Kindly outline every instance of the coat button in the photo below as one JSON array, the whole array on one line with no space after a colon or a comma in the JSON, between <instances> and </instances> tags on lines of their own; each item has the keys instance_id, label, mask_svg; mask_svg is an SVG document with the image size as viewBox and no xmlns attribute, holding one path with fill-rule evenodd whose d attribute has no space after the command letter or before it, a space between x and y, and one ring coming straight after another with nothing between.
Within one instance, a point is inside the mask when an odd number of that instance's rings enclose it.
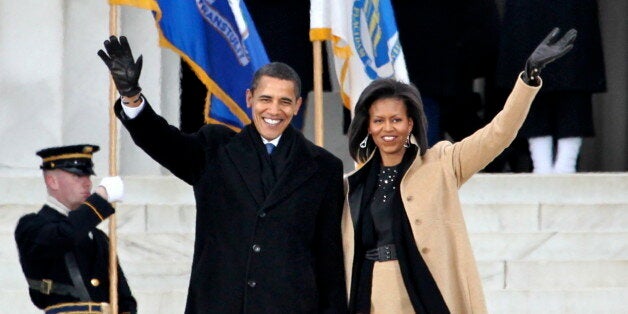
<instances>
[{"instance_id":1,"label":"coat button","mask_svg":"<svg viewBox=\"0 0 628 314\"><path fill-rule=\"evenodd\" d=\"M261 246L257 244L255 244L252 246L252 250L256 253L259 253L261 250Z\"/></svg>"},{"instance_id":2,"label":"coat button","mask_svg":"<svg viewBox=\"0 0 628 314\"><path fill-rule=\"evenodd\" d=\"M407 196L406 200L409 202L413 200L414 199L413 196L409 195L411 196Z\"/></svg>"},{"instance_id":3,"label":"coat button","mask_svg":"<svg viewBox=\"0 0 628 314\"><path fill-rule=\"evenodd\" d=\"M430 249L426 247L422 249L421 248L421 252L425 254L429 253L430 251Z\"/></svg>"},{"instance_id":4,"label":"coat button","mask_svg":"<svg viewBox=\"0 0 628 314\"><path fill-rule=\"evenodd\" d=\"M252 280L249 280L247 283L248 286L252 288L254 288L256 286L256 282Z\"/></svg>"},{"instance_id":5,"label":"coat button","mask_svg":"<svg viewBox=\"0 0 628 314\"><path fill-rule=\"evenodd\" d=\"M94 287L98 287L100 284L99 280L95 278L94 278L90 280L91 285Z\"/></svg>"}]
</instances>

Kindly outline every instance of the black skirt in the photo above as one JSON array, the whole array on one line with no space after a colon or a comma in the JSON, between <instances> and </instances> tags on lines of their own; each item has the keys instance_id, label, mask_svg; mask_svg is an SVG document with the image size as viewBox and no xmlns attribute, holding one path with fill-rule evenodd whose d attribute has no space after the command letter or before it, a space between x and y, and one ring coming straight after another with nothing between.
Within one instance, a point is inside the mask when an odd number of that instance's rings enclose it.
<instances>
[{"instance_id":1,"label":"black skirt","mask_svg":"<svg viewBox=\"0 0 628 314\"><path fill-rule=\"evenodd\" d=\"M520 131L521 136L527 138L543 136L552 136L556 138L577 137L590 137L595 135L594 130L592 114L592 94L588 92L570 92L550 92L537 95L531 107L529 114Z\"/></svg>"}]
</instances>

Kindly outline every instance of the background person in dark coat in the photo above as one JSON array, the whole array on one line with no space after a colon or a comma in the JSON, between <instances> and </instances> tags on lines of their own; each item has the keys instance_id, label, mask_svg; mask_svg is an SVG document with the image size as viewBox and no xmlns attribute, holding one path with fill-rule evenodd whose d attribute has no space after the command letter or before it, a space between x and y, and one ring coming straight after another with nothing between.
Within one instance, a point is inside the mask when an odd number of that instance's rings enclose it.
<instances>
[{"instance_id":1,"label":"background person in dark coat","mask_svg":"<svg viewBox=\"0 0 628 314\"><path fill-rule=\"evenodd\" d=\"M482 109L482 98L473 89L474 78L484 77L493 74L497 48L498 30L497 32L498 16L495 0L391 0L399 32L399 38L403 48L410 81L419 88L428 121L428 141L430 146L445 138L445 132L455 141L461 140L485 125L478 112ZM510 75L509 83L518 73Z\"/></svg>"},{"instance_id":2,"label":"background person in dark coat","mask_svg":"<svg viewBox=\"0 0 628 314\"><path fill-rule=\"evenodd\" d=\"M105 177L92 195L91 191L92 185L90 178L93 173L92 154L99 150L97 145L74 145L46 149L36 152L43 160L42 166L48 197L46 203L39 212L26 215L19 220L15 232L15 236L23 271L27 279L31 300L38 308L59 311L53 313L62 313L65 306L74 310L87 312L90 302L94 311L89 313L102 313L100 302L109 302L109 276L108 272L109 254L108 239L104 232L95 227L115 211L109 202L121 200L123 193L123 184L119 177ZM118 287L119 313L135 313L137 307L121 268L118 268L119 278Z\"/></svg>"},{"instance_id":3,"label":"background person in dark coat","mask_svg":"<svg viewBox=\"0 0 628 314\"><path fill-rule=\"evenodd\" d=\"M600 31L599 27L597 0L556 0L552 1L506 0L501 30L499 56L497 66L496 81L498 92L505 99L507 92L512 84L512 77L520 71L519 65L523 63L530 52L534 50L537 38L544 35L555 26L565 29L574 28L578 30L578 39L573 51L556 62L549 65L550 69L544 79L544 87L532 104L530 113L519 134L528 140L533 166L534 173L566 173L575 172L582 139L594 135L592 115L592 94L606 91L606 83ZM554 150L554 140L558 144ZM495 103L502 103L500 99Z\"/></svg>"},{"instance_id":4,"label":"background person in dark coat","mask_svg":"<svg viewBox=\"0 0 628 314\"><path fill-rule=\"evenodd\" d=\"M284 63L270 63L257 71L250 89L246 91L248 106L253 109L252 123L238 133L222 125L206 125L194 134L184 134L156 114L142 95L138 83L141 67L141 57L135 62L125 37L112 37L104 43L107 53L101 50L99 54L108 67L122 97L116 104L114 110L138 146L175 175L193 186L197 207L195 248L185 313L343 313L347 310L340 228L343 199L342 162L325 150L314 145L290 125L291 118L297 114L301 104L299 76ZM266 144L273 144L277 147L268 154Z\"/></svg>"}]
</instances>

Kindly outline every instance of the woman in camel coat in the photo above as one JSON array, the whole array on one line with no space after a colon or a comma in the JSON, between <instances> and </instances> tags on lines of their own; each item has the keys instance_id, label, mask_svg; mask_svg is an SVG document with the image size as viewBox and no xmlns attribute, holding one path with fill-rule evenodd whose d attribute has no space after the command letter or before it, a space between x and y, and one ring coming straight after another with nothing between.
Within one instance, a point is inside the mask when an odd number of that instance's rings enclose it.
<instances>
[{"instance_id":1,"label":"woman in camel coat","mask_svg":"<svg viewBox=\"0 0 628 314\"><path fill-rule=\"evenodd\" d=\"M540 69L569 50L575 37L575 31L571 31L557 41L558 30L554 30L537 48L529 58L524 72L519 76L503 110L486 126L458 143L443 141L428 149L426 135L426 122L418 90L412 85L388 79L376 80L365 89L357 103L354 117L349 130L349 145L351 156L363 166L346 177L347 194L342 224L345 269L350 313L486 313L486 308L481 282L465 225L458 194L459 187L489 163L511 143L526 117L531 103L541 86Z\"/></svg>"}]
</instances>

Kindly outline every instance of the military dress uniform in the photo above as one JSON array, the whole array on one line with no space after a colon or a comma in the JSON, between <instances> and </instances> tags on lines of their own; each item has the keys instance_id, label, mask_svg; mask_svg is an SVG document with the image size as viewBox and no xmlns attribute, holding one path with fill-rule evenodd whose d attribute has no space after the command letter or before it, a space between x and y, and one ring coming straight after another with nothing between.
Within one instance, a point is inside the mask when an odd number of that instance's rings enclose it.
<instances>
[{"instance_id":1,"label":"military dress uniform","mask_svg":"<svg viewBox=\"0 0 628 314\"><path fill-rule=\"evenodd\" d=\"M36 213L28 214L20 218L15 231L15 237L19 253L20 262L29 287L29 292L32 302L47 314L74 313L107 313L109 293L108 261L109 257L108 238L105 233L95 227L115 211L108 201L94 192L77 208L71 211L53 197L49 195L45 205ZM41 150L37 153L43 160L42 169L61 169L81 176L93 174L92 154L98 150L98 146L90 145L74 145ZM119 309L120 313L136 313L136 303L121 269L118 264L119 277L118 281Z\"/></svg>"}]
</instances>

